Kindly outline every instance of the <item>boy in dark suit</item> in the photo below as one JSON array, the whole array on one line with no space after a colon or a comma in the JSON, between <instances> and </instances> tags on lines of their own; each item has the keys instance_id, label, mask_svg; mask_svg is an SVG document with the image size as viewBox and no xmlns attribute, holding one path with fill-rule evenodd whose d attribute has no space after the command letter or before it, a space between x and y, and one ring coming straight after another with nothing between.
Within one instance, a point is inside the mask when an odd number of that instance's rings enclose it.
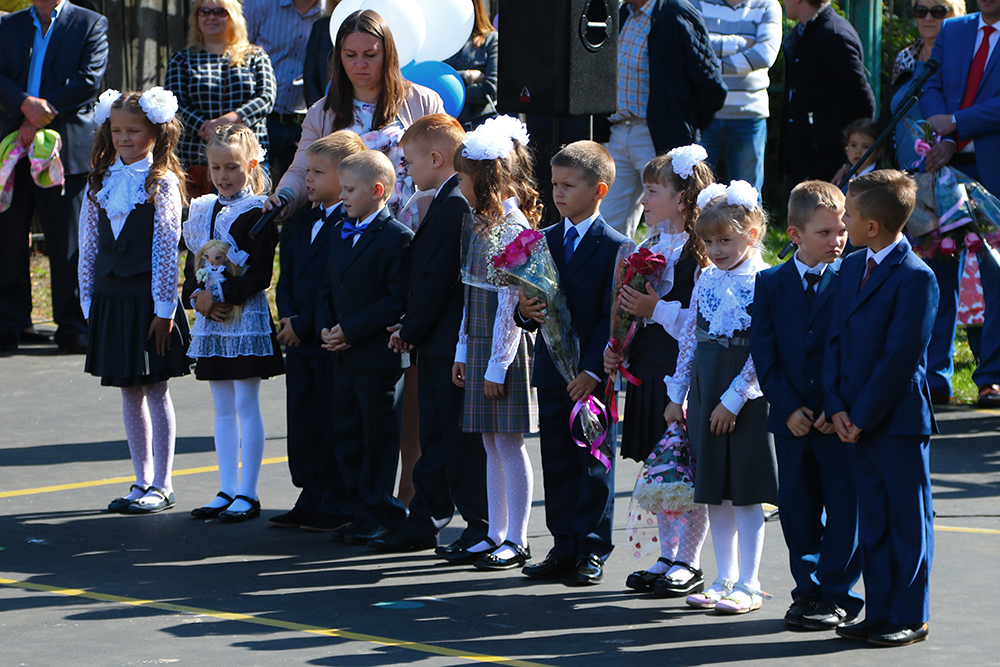
<instances>
[{"instance_id":1,"label":"boy in dark suit","mask_svg":"<svg viewBox=\"0 0 1000 667\"><path fill-rule=\"evenodd\" d=\"M559 284L566 297L572 325L580 340L580 374L568 385L556 368L541 337L536 343L532 383L537 388L547 527L554 537L554 546L541 563L525 566L521 572L534 579L563 579L574 585L600 584L603 579L603 564L612 551L612 531L614 463L610 471L586 450L572 440L569 416L576 402L585 400L604 379L603 355L609 334L610 296L618 251L625 238L603 220L598 207L615 179L615 162L606 149L592 141L575 141L552 157L553 200L564 220L543 231L559 273ZM522 297L514 318L522 328L535 331L544 319L544 303Z\"/></svg>"},{"instance_id":2,"label":"boy in dark suit","mask_svg":"<svg viewBox=\"0 0 1000 667\"><path fill-rule=\"evenodd\" d=\"M301 490L293 510L269 519L274 525L318 532L333 531L351 520L350 514L356 500L346 495L336 463L330 418L333 408L334 359L322 346L315 332L317 295L327 268L333 228L347 216L340 201L341 190L337 170L343 158L366 150L366 146L356 133L342 129L314 142L305 150L309 160L306 178L307 197L317 205L300 213L290 249L284 253L285 263L276 286L276 301L281 329L277 338L286 344L286 397L288 462L293 484Z\"/></svg>"},{"instance_id":3,"label":"boy in dark suit","mask_svg":"<svg viewBox=\"0 0 1000 667\"><path fill-rule=\"evenodd\" d=\"M451 372L462 316L464 291L460 276L462 228L472 211L460 192L453 159L466 134L457 120L446 114L431 114L420 118L409 127L400 142L413 181L421 191L437 190L412 242L407 314L390 339L395 351L420 354L417 367L420 421L420 454L413 471L414 497L410 500L408 518L397 532L369 543L375 549L390 553L436 548L438 532L451 521L457 507L468 525L456 543L439 549L443 554L480 543L487 535L487 508L485 470L485 452L478 434L461 432L464 391L452 382Z\"/></svg>"},{"instance_id":4,"label":"boy in dark suit","mask_svg":"<svg viewBox=\"0 0 1000 667\"><path fill-rule=\"evenodd\" d=\"M914 208L916 187L910 176L896 170L879 170L855 179L849 185L844 221L852 244L864 249L847 257L841 268L824 368L824 406L847 450L860 508L860 538L867 609L865 621L836 628L839 636L881 646L901 646L924 640L928 635L929 577L933 547L933 516L929 466L929 440L936 429L927 381L927 350L940 293L932 271L913 253L901 230Z\"/></svg>"},{"instance_id":5,"label":"boy in dark suit","mask_svg":"<svg viewBox=\"0 0 1000 667\"><path fill-rule=\"evenodd\" d=\"M341 533L333 533L349 544L363 544L399 527L405 517L405 507L392 495L399 452L399 436L394 409L395 387L402 374L401 358L389 348L389 328L400 320L405 306L409 260L409 245L414 233L393 218L385 206L395 184L395 171L387 156L377 151L367 150L343 159L338 170L342 203L348 217L334 229L330 245L329 266L319 295L315 327L323 341L323 348L333 353L335 370L332 418L333 438L345 486L359 496L352 523Z\"/></svg>"},{"instance_id":6,"label":"boy in dark suit","mask_svg":"<svg viewBox=\"0 0 1000 667\"><path fill-rule=\"evenodd\" d=\"M804 181L792 190L788 206L788 235L798 248L792 260L760 273L756 281L750 346L761 388L770 406L768 428L774 435L778 466L780 517L795 586L792 592L793 603L785 615L786 625L815 630L831 629L856 618L864 602L852 589L862 573L857 545L858 507L847 456L823 410L822 375L824 353L833 299L839 279L832 265L844 250L847 234L843 219L845 197L835 185L821 181Z\"/></svg>"}]
</instances>

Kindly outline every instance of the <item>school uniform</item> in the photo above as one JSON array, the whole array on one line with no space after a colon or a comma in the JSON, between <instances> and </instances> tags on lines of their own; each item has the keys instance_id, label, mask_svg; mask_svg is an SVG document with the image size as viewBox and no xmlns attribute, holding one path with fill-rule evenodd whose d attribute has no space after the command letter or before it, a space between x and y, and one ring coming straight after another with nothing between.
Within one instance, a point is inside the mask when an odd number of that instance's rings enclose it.
<instances>
[{"instance_id":1,"label":"school uniform","mask_svg":"<svg viewBox=\"0 0 1000 667\"><path fill-rule=\"evenodd\" d=\"M785 422L800 407L808 407L817 419L823 412L822 374L824 353L834 294L838 287L838 275L832 266L822 263L811 269L795 258L757 275L749 346L761 388L770 407L767 428L774 436L778 468L778 504L781 509L780 517L795 586L791 593L792 599L832 603L856 617L864 601L852 588L861 576L861 556L857 540L858 516L857 498L845 449L835 434L824 434L814 428L805 436L794 437Z\"/></svg>"},{"instance_id":2,"label":"school uniform","mask_svg":"<svg viewBox=\"0 0 1000 667\"><path fill-rule=\"evenodd\" d=\"M354 509L356 536L374 536L380 526L390 530L397 529L405 517L405 507L392 495L399 452L399 434L394 409L395 387L402 374L401 357L389 349L389 326L396 324L402 316L405 307L409 261L409 248L413 233L383 208L365 220L347 219L332 229L328 268L317 298L315 333L340 325L350 346L347 350L331 353L335 365L332 420L338 467L345 472L345 484L353 483L347 476L357 470L357 491L360 501Z\"/></svg>"},{"instance_id":3,"label":"school uniform","mask_svg":"<svg viewBox=\"0 0 1000 667\"><path fill-rule=\"evenodd\" d=\"M480 435L462 431L464 390L453 383L451 377L455 348L462 319L464 290L460 275L462 230L471 209L460 193L457 176L452 176L439 188L412 241L409 297L400 335L403 342L413 345L418 356L417 375L419 388L420 440L421 452L413 471L414 496L409 505L409 513L404 530L407 539L415 541L435 535L451 521L457 507L467 525L462 537L474 545L487 535L486 458Z\"/></svg>"},{"instance_id":4,"label":"school uniform","mask_svg":"<svg viewBox=\"0 0 1000 667\"><path fill-rule=\"evenodd\" d=\"M927 347L937 310L938 286L932 272L912 251L906 238L874 256L876 264L865 281L870 250L853 253L844 260L831 318L832 325L824 362L824 404L828 417L846 410L852 422L862 431L858 442L846 444L860 509L860 537L867 608L866 620L887 622L892 625L916 625L928 620L929 574L933 550L933 516L929 470L929 435L937 432L927 381Z\"/></svg>"},{"instance_id":5,"label":"school uniform","mask_svg":"<svg viewBox=\"0 0 1000 667\"><path fill-rule=\"evenodd\" d=\"M301 511L325 516L331 525L342 519L347 520L357 499L348 489L357 487L342 484L334 453L335 443L332 437L334 359L321 345L315 326L318 293L327 269L333 230L347 215L340 203L327 209L320 206L303 211L298 217L290 248L283 253L286 263L280 274L276 289L276 301L279 319L290 318L290 326L302 344L286 347L286 398L288 463L293 485L301 490L294 506Z\"/></svg>"},{"instance_id":6,"label":"school uniform","mask_svg":"<svg viewBox=\"0 0 1000 667\"><path fill-rule=\"evenodd\" d=\"M574 442L569 426L569 417L574 405L567 392L567 382L558 371L543 339L538 338L531 384L538 390L540 436L544 480L546 524L555 541L549 559L594 556L603 562L613 550L612 535L614 455L610 472L584 448ZM572 325L580 340L580 370L588 372L600 381L606 379L603 368L603 355L609 334L611 293L618 251L625 238L597 215L575 226L566 219L543 231L559 274L560 288L565 296ZM524 321L515 310L515 321L528 331L540 327L535 321Z\"/></svg>"}]
</instances>

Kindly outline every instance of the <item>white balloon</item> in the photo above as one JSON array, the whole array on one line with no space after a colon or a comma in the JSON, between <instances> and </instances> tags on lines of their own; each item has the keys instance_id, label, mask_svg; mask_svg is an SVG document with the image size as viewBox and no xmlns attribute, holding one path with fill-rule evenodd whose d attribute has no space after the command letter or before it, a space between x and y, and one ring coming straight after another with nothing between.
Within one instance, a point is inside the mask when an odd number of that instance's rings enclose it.
<instances>
[{"instance_id":1,"label":"white balloon","mask_svg":"<svg viewBox=\"0 0 1000 667\"><path fill-rule=\"evenodd\" d=\"M419 62L428 61L443 61L457 53L465 44L471 35L475 19L473 0L415 0L423 11L426 21L426 37L422 48L415 59Z\"/></svg>"},{"instance_id":2,"label":"white balloon","mask_svg":"<svg viewBox=\"0 0 1000 667\"><path fill-rule=\"evenodd\" d=\"M331 40L336 43L337 34L344 20L358 9L371 9L380 14L389 26L395 43L401 67L414 60L424 44L426 29L425 12L412 0L342 0L331 13L330 28Z\"/></svg>"}]
</instances>

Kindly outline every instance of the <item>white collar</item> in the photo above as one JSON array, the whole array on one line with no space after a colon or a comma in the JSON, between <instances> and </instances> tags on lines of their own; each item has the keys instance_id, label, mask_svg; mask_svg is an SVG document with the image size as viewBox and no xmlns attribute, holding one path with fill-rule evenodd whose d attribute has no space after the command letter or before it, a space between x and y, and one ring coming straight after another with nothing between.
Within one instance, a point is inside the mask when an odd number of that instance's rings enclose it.
<instances>
[{"instance_id":1,"label":"white collar","mask_svg":"<svg viewBox=\"0 0 1000 667\"><path fill-rule=\"evenodd\" d=\"M505 215L510 215L516 210L518 210L518 206L519 202L516 196L515 197L511 197L503 201L502 205Z\"/></svg>"},{"instance_id":2,"label":"white collar","mask_svg":"<svg viewBox=\"0 0 1000 667\"><path fill-rule=\"evenodd\" d=\"M815 267L809 267L803 263L798 258L798 251L794 254L793 260L800 276L803 281L805 276L808 272L822 276L826 268L827 264L819 261Z\"/></svg>"},{"instance_id":3,"label":"white collar","mask_svg":"<svg viewBox=\"0 0 1000 667\"><path fill-rule=\"evenodd\" d=\"M593 215L584 220L579 223L573 224L570 219L564 217L563 221L564 223L563 236L565 237L571 227L575 227L578 233L578 238L582 239L586 235L593 224L600 215L600 211L596 211Z\"/></svg>"},{"instance_id":4,"label":"white collar","mask_svg":"<svg viewBox=\"0 0 1000 667\"><path fill-rule=\"evenodd\" d=\"M115 162L109 167L108 172L112 173L124 170L128 170L137 174L144 174L148 172L153 163L153 158L151 154L147 154L146 158L135 161L131 164L127 165L122 161L120 156L117 157Z\"/></svg>"},{"instance_id":5,"label":"white collar","mask_svg":"<svg viewBox=\"0 0 1000 667\"><path fill-rule=\"evenodd\" d=\"M983 18L981 12L978 17L978 21L977 36L981 32L984 27L988 25L995 28L997 27L997 23L989 24L985 22Z\"/></svg>"},{"instance_id":6,"label":"white collar","mask_svg":"<svg viewBox=\"0 0 1000 667\"><path fill-rule=\"evenodd\" d=\"M329 219L332 214L343 204L340 200L332 206L328 208L322 206L324 214L324 218Z\"/></svg>"},{"instance_id":7,"label":"white collar","mask_svg":"<svg viewBox=\"0 0 1000 667\"><path fill-rule=\"evenodd\" d=\"M751 250L751 256L738 266L732 269L723 272L727 275L733 276L748 275L753 275L770 267L763 259L759 250L755 248Z\"/></svg>"},{"instance_id":8,"label":"white collar","mask_svg":"<svg viewBox=\"0 0 1000 667\"><path fill-rule=\"evenodd\" d=\"M378 216L382 209L380 208L360 222L355 225L357 227L364 227L368 225Z\"/></svg>"},{"instance_id":9,"label":"white collar","mask_svg":"<svg viewBox=\"0 0 1000 667\"><path fill-rule=\"evenodd\" d=\"M867 259L874 258L877 264L881 264L883 260L887 257L894 248L901 242L902 238L900 238L885 248L877 252L872 251L869 247L867 250L866 263Z\"/></svg>"}]
</instances>

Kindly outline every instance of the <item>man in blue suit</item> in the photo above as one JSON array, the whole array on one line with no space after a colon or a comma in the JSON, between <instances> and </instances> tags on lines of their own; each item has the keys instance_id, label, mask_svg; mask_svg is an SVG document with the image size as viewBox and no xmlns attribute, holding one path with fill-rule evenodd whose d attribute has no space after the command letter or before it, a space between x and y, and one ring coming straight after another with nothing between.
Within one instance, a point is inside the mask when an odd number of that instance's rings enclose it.
<instances>
[{"instance_id":1,"label":"man in blue suit","mask_svg":"<svg viewBox=\"0 0 1000 667\"><path fill-rule=\"evenodd\" d=\"M844 219L852 245L867 249L849 255L842 264L824 364L824 407L847 451L860 507L860 538L866 599L865 621L836 628L839 636L881 646L904 646L928 638L929 578L933 548L933 515L929 469L929 440L936 429L927 382L927 347L937 309L938 289L933 273L912 251L901 230L913 210L917 187L907 174L893 170L877 170L850 182Z\"/></svg>"},{"instance_id":2,"label":"man in blue suit","mask_svg":"<svg viewBox=\"0 0 1000 667\"><path fill-rule=\"evenodd\" d=\"M862 573L857 539L858 505L846 452L826 418L822 390L823 360L832 307L838 284L837 271L831 266L844 250L847 235L843 221L844 195L831 182L803 181L792 190L788 206L788 236L799 247L791 260L760 273L757 277L750 347L761 388L769 404L768 429L773 433L778 464L780 517L795 586L791 593L793 601L785 616L786 625L814 630L830 630L857 617L864 602L852 589Z\"/></svg>"},{"instance_id":3,"label":"man in blue suit","mask_svg":"<svg viewBox=\"0 0 1000 667\"><path fill-rule=\"evenodd\" d=\"M19 143L28 147L38 130L48 127L60 133L62 144L60 155L65 175L65 188L39 188L32 179L27 158L20 161L11 176L14 186L11 208L0 214L0 352L16 349L20 333L30 326L31 298L29 276L29 254L25 244L33 215L37 214L44 232L51 269L53 315L58 327L55 339L62 351L81 353L86 351L86 325L79 303L77 272L77 226L94 133L93 102L106 69L108 21L101 15L63 0L33 0L33 7L0 17L0 138L17 131Z\"/></svg>"},{"instance_id":4,"label":"man in blue suit","mask_svg":"<svg viewBox=\"0 0 1000 667\"><path fill-rule=\"evenodd\" d=\"M933 170L949 165L979 181L994 195L1000 196L1000 72L997 68L997 44L1000 39L1000 0L979 0L980 13L946 20L935 42L932 57L941 63L941 68L928 80L921 102L922 114L945 140L935 146L926 159L926 169ZM979 262L985 309L980 363L972 376L979 389L979 405L983 407L1000 407L1000 269L985 251L979 251ZM942 294L942 307L948 306L948 316L936 322L929 350L929 380L932 390L951 396L950 380L953 369L951 357L956 323L954 313L957 307L960 273L953 262L949 271L935 266Z\"/></svg>"}]
</instances>

